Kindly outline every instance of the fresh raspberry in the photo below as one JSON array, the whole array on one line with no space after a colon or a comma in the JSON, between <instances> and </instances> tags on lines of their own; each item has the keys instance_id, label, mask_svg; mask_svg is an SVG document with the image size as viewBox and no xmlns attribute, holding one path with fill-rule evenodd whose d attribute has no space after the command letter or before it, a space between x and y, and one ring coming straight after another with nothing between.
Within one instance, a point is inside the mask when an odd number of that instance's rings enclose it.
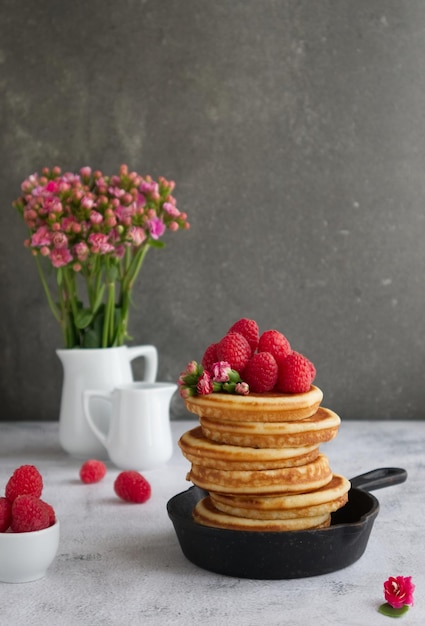
<instances>
[{"instance_id":1,"label":"fresh raspberry","mask_svg":"<svg viewBox=\"0 0 425 626\"><path fill-rule=\"evenodd\" d=\"M94 459L87 460L81 467L79 474L82 482L87 484L99 482L105 475L107 470L105 464L101 461Z\"/></svg>"},{"instance_id":2,"label":"fresh raspberry","mask_svg":"<svg viewBox=\"0 0 425 626\"><path fill-rule=\"evenodd\" d=\"M279 365L278 377L276 387L277 390L284 393L303 393L309 391L311 385L315 377L315 367L305 356L293 350Z\"/></svg>"},{"instance_id":3,"label":"fresh raspberry","mask_svg":"<svg viewBox=\"0 0 425 626\"><path fill-rule=\"evenodd\" d=\"M14 501L16 497L25 494L32 495L36 497L40 497L43 489L43 482L41 474L35 466L31 465L23 465L16 469L6 485L5 492L5 496L10 502Z\"/></svg>"},{"instance_id":4,"label":"fresh raspberry","mask_svg":"<svg viewBox=\"0 0 425 626\"><path fill-rule=\"evenodd\" d=\"M219 360L217 354L217 344L213 343L208 346L205 351L202 359L201 363L205 370L209 372L211 369L213 364Z\"/></svg>"},{"instance_id":5,"label":"fresh raspberry","mask_svg":"<svg viewBox=\"0 0 425 626\"><path fill-rule=\"evenodd\" d=\"M11 513L12 505L10 501L5 497L0 497L0 532L5 532L9 528L11 521Z\"/></svg>"},{"instance_id":6,"label":"fresh raspberry","mask_svg":"<svg viewBox=\"0 0 425 626\"><path fill-rule=\"evenodd\" d=\"M245 337L249 344L251 348L252 354L256 351L258 345L259 337L259 328L257 323L253 320L246 318L242 318L236 322L232 325L228 331L228 333L233 332L239 333Z\"/></svg>"},{"instance_id":7,"label":"fresh raspberry","mask_svg":"<svg viewBox=\"0 0 425 626\"><path fill-rule=\"evenodd\" d=\"M138 471L128 470L120 473L117 477L114 483L114 490L118 497L126 501L134 503L144 503L151 497L151 487L149 483Z\"/></svg>"},{"instance_id":8,"label":"fresh raspberry","mask_svg":"<svg viewBox=\"0 0 425 626\"><path fill-rule=\"evenodd\" d=\"M11 530L14 532L26 532L37 531L49 527L50 519L49 511L44 502L37 497L32 495L24 494L16 497L12 505L12 513Z\"/></svg>"},{"instance_id":9,"label":"fresh raspberry","mask_svg":"<svg viewBox=\"0 0 425 626\"><path fill-rule=\"evenodd\" d=\"M272 390L275 386L277 380L278 370L278 366L272 354L264 351L254 354L248 362L242 374L242 378L244 382L248 383L251 392L258 393L264 393Z\"/></svg>"},{"instance_id":10,"label":"fresh raspberry","mask_svg":"<svg viewBox=\"0 0 425 626\"><path fill-rule=\"evenodd\" d=\"M224 336L218 344L217 347L217 355L219 360L222 361L228 362L231 368L239 372L243 370L251 356L251 348L247 340L239 333L231 332Z\"/></svg>"},{"instance_id":11,"label":"fresh raspberry","mask_svg":"<svg viewBox=\"0 0 425 626\"><path fill-rule=\"evenodd\" d=\"M52 526L56 521L56 515L53 506L46 502L42 500L39 501L45 506L45 507L49 515L49 526Z\"/></svg>"},{"instance_id":12,"label":"fresh raspberry","mask_svg":"<svg viewBox=\"0 0 425 626\"><path fill-rule=\"evenodd\" d=\"M268 330L263 332L259 339L258 348L258 352L269 352L275 359L277 363L278 363L288 356L291 351L291 347L289 342L283 334L276 330Z\"/></svg>"}]
</instances>

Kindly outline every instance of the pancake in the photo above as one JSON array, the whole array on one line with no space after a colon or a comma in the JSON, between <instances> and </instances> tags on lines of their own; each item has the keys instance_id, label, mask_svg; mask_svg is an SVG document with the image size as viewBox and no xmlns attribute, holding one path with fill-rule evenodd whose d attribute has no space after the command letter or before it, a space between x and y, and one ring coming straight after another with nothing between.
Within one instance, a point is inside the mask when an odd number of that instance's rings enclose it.
<instances>
[{"instance_id":1,"label":"pancake","mask_svg":"<svg viewBox=\"0 0 425 626\"><path fill-rule=\"evenodd\" d=\"M282 520L276 519L266 519L260 520L234 516L218 510L212 502L211 498L208 496L198 502L195 506L193 512L194 521L200 524L211 527L242 531L283 532L281 531L302 530L329 526L331 517L328 514L303 518L289 519Z\"/></svg>"},{"instance_id":2,"label":"pancake","mask_svg":"<svg viewBox=\"0 0 425 626\"><path fill-rule=\"evenodd\" d=\"M299 421L277 422L263 422L243 421L233 422L207 417L201 417L200 422L204 436L209 439L221 443L238 446L245 446L265 448L293 447L319 445L333 439L337 434L341 420L338 415L329 409L320 406L314 415Z\"/></svg>"},{"instance_id":3,"label":"pancake","mask_svg":"<svg viewBox=\"0 0 425 626\"><path fill-rule=\"evenodd\" d=\"M237 496L227 495L210 492L211 501L217 509L228 514L256 519L288 519L302 517L318 516L331 513L344 506L348 499L348 492L350 488L350 483L345 477L334 474L330 483L322 488L309 493L281 496Z\"/></svg>"},{"instance_id":4,"label":"pancake","mask_svg":"<svg viewBox=\"0 0 425 626\"><path fill-rule=\"evenodd\" d=\"M254 470L273 469L303 465L313 461L319 456L319 446L306 446L278 448L255 448L229 445L215 442L205 437L200 426L182 434L178 444L183 454L191 463L212 468L228 470Z\"/></svg>"},{"instance_id":5,"label":"pancake","mask_svg":"<svg viewBox=\"0 0 425 626\"><path fill-rule=\"evenodd\" d=\"M220 501L238 507L249 509L268 510L286 509L291 510L323 504L347 494L351 486L349 481L343 476L334 473L330 482L320 488L312 491L295 494L279 494L270 496L242 495L227 495L214 493L214 500Z\"/></svg>"},{"instance_id":6,"label":"pancake","mask_svg":"<svg viewBox=\"0 0 425 626\"><path fill-rule=\"evenodd\" d=\"M192 463L191 469L187 476L187 480L208 491L233 494L253 494L257 495L308 492L319 488L327 484L332 480L332 476L327 457L320 453L316 460L301 466L266 470L222 470L203 466Z\"/></svg>"},{"instance_id":7,"label":"pancake","mask_svg":"<svg viewBox=\"0 0 425 626\"><path fill-rule=\"evenodd\" d=\"M308 392L298 394L260 393L262 394L251 393L245 396L235 394L217 393L195 396L185 399L187 409L200 417L208 417L217 420L251 422L276 422L302 420L315 414L323 398L323 392L313 384Z\"/></svg>"}]
</instances>

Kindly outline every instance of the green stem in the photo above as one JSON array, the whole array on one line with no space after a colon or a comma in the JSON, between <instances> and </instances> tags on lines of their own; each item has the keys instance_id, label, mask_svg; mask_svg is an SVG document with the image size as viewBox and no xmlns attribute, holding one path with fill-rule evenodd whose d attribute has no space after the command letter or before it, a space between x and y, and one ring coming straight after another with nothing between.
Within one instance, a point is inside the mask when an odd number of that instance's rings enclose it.
<instances>
[{"instance_id":1,"label":"green stem","mask_svg":"<svg viewBox=\"0 0 425 626\"><path fill-rule=\"evenodd\" d=\"M41 280L47 299L49 306L56 320L61 323L62 319L58 308L54 302L52 298L51 293L49 288L41 265L39 256L37 254L35 257L38 272Z\"/></svg>"},{"instance_id":2,"label":"green stem","mask_svg":"<svg viewBox=\"0 0 425 626\"><path fill-rule=\"evenodd\" d=\"M78 313L78 308L77 304L78 300L78 296L76 287L75 274L73 270L66 267L62 269L63 274L63 288L61 291L61 299L64 318L64 323L66 327L67 343L68 347L75 347L79 342L80 334L74 323Z\"/></svg>"},{"instance_id":3,"label":"green stem","mask_svg":"<svg viewBox=\"0 0 425 626\"><path fill-rule=\"evenodd\" d=\"M134 282L138 275L142 266L145 257L149 249L149 244L141 247L134 256L122 280L122 293L128 292L132 289Z\"/></svg>"},{"instance_id":4,"label":"green stem","mask_svg":"<svg viewBox=\"0 0 425 626\"><path fill-rule=\"evenodd\" d=\"M115 330L115 281L113 278L113 271L107 266L106 273L106 297L104 321L102 337L102 347L107 347L111 346L114 340Z\"/></svg>"}]
</instances>

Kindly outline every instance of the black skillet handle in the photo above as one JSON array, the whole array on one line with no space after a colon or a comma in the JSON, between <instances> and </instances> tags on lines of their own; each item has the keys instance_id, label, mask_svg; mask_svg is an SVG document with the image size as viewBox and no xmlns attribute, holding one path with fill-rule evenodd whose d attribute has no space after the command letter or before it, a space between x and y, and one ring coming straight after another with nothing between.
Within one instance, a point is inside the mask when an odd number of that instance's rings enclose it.
<instances>
[{"instance_id":1,"label":"black skillet handle","mask_svg":"<svg viewBox=\"0 0 425 626\"><path fill-rule=\"evenodd\" d=\"M358 488L369 491L386 487L402 483L406 481L407 477L407 473L406 469L388 467L390 468L381 468L370 471L355 477L350 480L352 487Z\"/></svg>"}]
</instances>

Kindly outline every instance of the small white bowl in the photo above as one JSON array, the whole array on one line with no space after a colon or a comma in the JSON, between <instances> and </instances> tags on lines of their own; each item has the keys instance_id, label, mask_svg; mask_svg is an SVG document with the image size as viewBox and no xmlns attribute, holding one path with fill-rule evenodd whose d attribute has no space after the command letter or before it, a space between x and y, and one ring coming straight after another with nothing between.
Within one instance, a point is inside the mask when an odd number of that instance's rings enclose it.
<instances>
[{"instance_id":1,"label":"small white bowl","mask_svg":"<svg viewBox=\"0 0 425 626\"><path fill-rule=\"evenodd\" d=\"M57 520L52 526L39 531L16 533L8 532L0 533L0 581L8 583L20 583L33 581L42 578L55 558L59 545L60 525Z\"/></svg>"}]
</instances>

